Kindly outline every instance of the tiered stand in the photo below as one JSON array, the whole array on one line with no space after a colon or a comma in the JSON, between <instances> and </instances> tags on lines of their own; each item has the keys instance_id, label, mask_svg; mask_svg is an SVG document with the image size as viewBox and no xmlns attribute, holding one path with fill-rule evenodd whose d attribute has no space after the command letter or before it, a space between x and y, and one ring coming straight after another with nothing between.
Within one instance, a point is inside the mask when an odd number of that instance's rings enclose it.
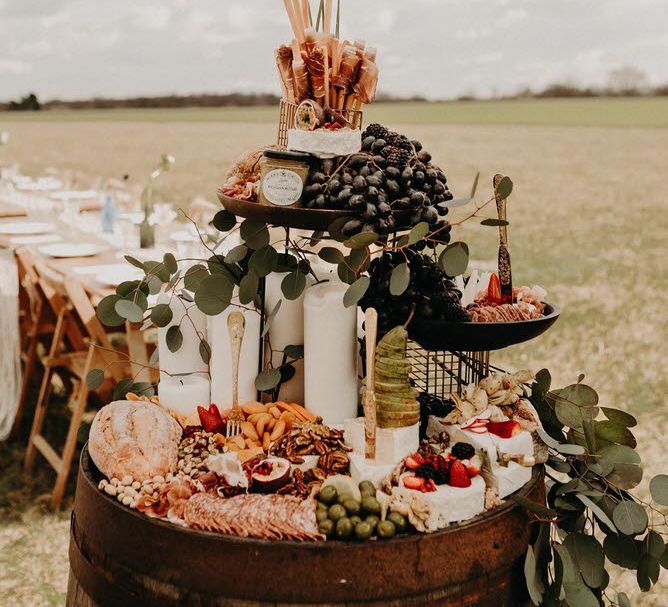
<instances>
[{"instance_id":1,"label":"tiered stand","mask_svg":"<svg viewBox=\"0 0 668 607\"><path fill-rule=\"evenodd\" d=\"M528 603L522 567L532 531L526 512L511 499L492 511L432 534L407 534L387 541L298 543L290 541L265 541L196 531L145 516L123 506L96 488L100 476L85 449L82 456L71 528L70 567L67 607L274 607L307 606L336 607L352 606L397 607L522 607ZM409 327L409 354L413 367L413 379L417 388L440 396L459 391L469 383L478 381L489 372L489 351L531 339L548 329L558 317L560 310L548 305L545 318L515 324L431 323L415 321ZM233 214L281 227L325 232L334 220L348 213L341 211L273 207L230 198L218 192L222 205ZM542 503L545 497L542 468L536 467L531 480L518 494ZM400 230L407 218L397 217Z\"/></svg>"}]
</instances>

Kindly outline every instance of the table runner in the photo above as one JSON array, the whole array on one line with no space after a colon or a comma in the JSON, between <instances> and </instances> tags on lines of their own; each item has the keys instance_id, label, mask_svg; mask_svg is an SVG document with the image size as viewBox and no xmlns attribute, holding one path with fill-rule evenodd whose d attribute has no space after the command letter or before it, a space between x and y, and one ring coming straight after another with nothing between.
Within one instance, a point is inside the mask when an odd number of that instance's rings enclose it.
<instances>
[{"instance_id":1,"label":"table runner","mask_svg":"<svg viewBox=\"0 0 668 607\"><path fill-rule=\"evenodd\" d=\"M18 399L21 383L20 337L19 328L19 293L18 272L13 250L0 250L0 387L0 440L5 440L10 434L14 421L18 403Z\"/></svg>"}]
</instances>

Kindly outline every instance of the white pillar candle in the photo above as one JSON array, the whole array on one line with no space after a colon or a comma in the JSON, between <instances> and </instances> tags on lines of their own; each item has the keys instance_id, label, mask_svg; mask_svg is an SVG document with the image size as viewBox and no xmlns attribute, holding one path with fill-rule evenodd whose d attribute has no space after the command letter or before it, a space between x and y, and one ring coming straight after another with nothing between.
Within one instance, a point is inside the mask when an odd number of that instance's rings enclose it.
<instances>
[{"instance_id":1,"label":"white pillar candle","mask_svg":"<svg viewBox=\"0 0 668 607\"><path fill-rule=\"evenodd\" d=\"M343 296L349 286L339 282L314 285L307 289L304 300L305 373L304 377L305 393L305 405L317 415L321 416L326 424L340 427L346 418L357 417L358 399L358 385L357 362L358 354L357 331L357 306L346 308L343 304Z\"/></svg>"},{"instance_id":2,"label":"white pillar candle","mask_svg":"<svg viewBox=\"0 0 668 607\"><path fill-rule=\"evenodd\" d=\"M227 318L232 311L241 311L245 318L245 328L240 355L239 372L239 398L240 404L256 400L257 394L255 386L255 380L259 368L261 323L260 314L253 309L241 309L235 306L230 306L218 316L208 318L208 333L212 354L210 363L211 383L211 399L220 409L232 407L232 357L227 324ZM233 302L239 301L234 297Z\"/></svg>"},{"instance_id":3,"label":"white pillar candle","mask_svg":"<svg viewBox=\"0 0 668 607\"><path fill-rule=\"evenodd\" d=\"M210 383L208 379L200 374L192 375L173 377L163 375L158 385L158 393L161 406L174 411L187 417L197 411L197 406L202 406L208 408L211 401L210 396Z\"/></svg>"},{"instance_id":4,"label":"white pillar candle","mask_svg":"<svg viewBox=\"0 0 668 607\"><path fill-rule=\"evenodd\" d=\"M198 309L194 303L188 302L175 295L164 293L158 297L158 304L168 304L172 310L173 318L169 325L158 329L158 338L159 360L162 378L166 374L208 373L208 366L203 360L200 354L200 348L201 338L207 339L206 316ZM179 326L183 337L181 347L175 352L171 352L167 345L166 338L168 330L172 326Z\"/></svg>"},{"instance_id":5,"label":"white pillar candle","mask_svg":"<svg viewBox=\"0 0 668 607\"><path fill-rule=\"evenodd\" d=\"M265 313L270 313L274 308L279 300L282 300L281 307L268 332L267 347L265 351L265 361L269 358L269 344L274 352L271 359L273 368L279 368L283 360L282 350L289 345L304 345L304 293L295 300L287 300L281 291L281 284L286 274L272 273L266 277L265 288ZM279 399L286 402L304 404L304 361L300 360L292 363L295 369L295 375L287 382L281 385ZM313 255L308 257L314 272L319 280L339 281L336 271L336 266L325 262ZM315 278L310 273L307 277L307 288L315 284Z\"/></svg>"}]
</instances>

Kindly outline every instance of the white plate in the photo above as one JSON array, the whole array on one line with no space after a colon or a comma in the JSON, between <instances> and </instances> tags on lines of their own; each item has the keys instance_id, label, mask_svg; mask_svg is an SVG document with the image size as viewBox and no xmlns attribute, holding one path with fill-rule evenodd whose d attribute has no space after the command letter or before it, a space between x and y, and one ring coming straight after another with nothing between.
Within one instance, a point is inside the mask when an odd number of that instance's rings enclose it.
<instances>
[{"instance_id":1,"label":"white plate","mask_svg":"<svg viewBox=\"0 0 668 607\"><path fill-rule=\"evenodd\" d=\"M50 257L61 258L65 258L88 257L96 255L106 249L104 246L92 243L56 243L39 247L39 252Z\"/></svg>"},{"instance_id":2,"label":"white plate","mask_svg":"<svg viewBox=\"0 0 668 607\"><path fill-rule=\"evenodd\" d=\"M107 286L116 287L122 283L128 281L141 280L145 275L143 271L128 264L119 264L115 265L109 265L103 270L97 273L95 280L101 284Z\"/></svg>"},{"instance_id":3,"label":"white plate","mask_svg":"<svg viewBox=\"0 0 668 607\"><path fill-rule=\"evenodd\" d=\"M41 222L13 222L0 224L0 234L7 235L34 235L52 232L55 228L53 224Z\"/></svg>"}]
</instances>

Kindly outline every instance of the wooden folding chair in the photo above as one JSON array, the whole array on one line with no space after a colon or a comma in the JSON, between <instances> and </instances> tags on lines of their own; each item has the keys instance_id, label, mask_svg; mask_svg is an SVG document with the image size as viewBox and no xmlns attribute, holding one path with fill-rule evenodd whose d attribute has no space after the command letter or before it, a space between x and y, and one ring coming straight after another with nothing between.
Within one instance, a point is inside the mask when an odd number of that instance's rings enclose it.
<instances>
[{"instance_id":1,"label":"wooden folding chair","mask_svg":"<svg viewBox=\"0 0 668 607\"><path fill-rule=\"evenodd\" d=\"M97 318L94 307L82 286L74 276L66 280L39 262L35 265L39 278L39 282L44 290L51 288L61 297L56 311L56 323L49 353L44 362L45 369L23 467L28 475L32 470L37 452L41 453L58 474L52 497L52 506L57 509L62 501L77 444L77 436L90 394L85 378L94 367L105 370L105 379L99 393L109 391L114 383L129 376L129 366L126 360L118 361L115 355L107 333ZM57 371L69 374L73 381L73 388L70 400L72 414L62 454L58 454L42 433L44 423L51 394L53 373ZM81 348L67 348L66 334L68 325L74 321L84 335Z\"/></svg>"},{"instance_id":2,"label":"wooden folding chair","mask_svg":"<svg viewBox=\"0 0 668 607\"><path fill-rule=\"evenodd\" d=\"M56 326L56 310L62 309L62 297L47 283L41 285L35 266L34 256L26 247L20 247L15 252L18 265L20 290L19 295L19 312L21 337L22 381L12 433L15 437L19 433L26 406L26 400L33 377L40 360L38 350L40 343L48 347ZM75 324L69 321L67 336L72 348L77 349L83 347L83 337Z\"/></svg>"}]
</instances>

